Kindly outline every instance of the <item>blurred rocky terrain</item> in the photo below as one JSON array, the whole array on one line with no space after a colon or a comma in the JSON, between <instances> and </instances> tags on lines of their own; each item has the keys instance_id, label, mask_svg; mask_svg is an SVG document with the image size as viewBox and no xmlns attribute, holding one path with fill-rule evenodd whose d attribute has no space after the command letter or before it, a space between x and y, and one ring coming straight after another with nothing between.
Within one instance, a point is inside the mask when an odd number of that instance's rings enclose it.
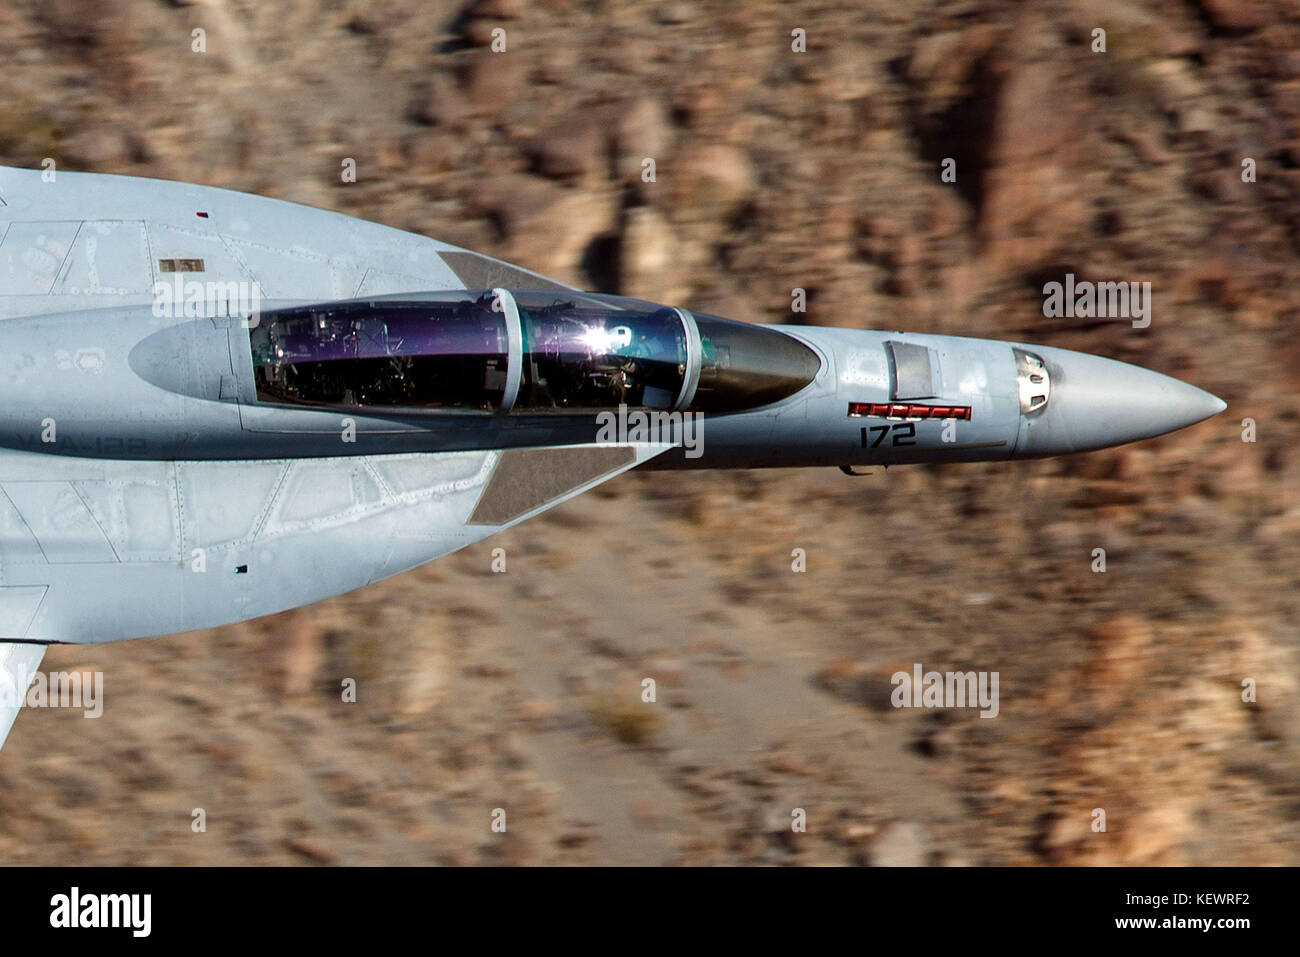
<instances>
[{"instance_id":1,"label":"blurred rocky terrain","mask_svg":"<svg viewBox=\"0 0 1300 957\"><path fill-rule=\"evenodd\" d=\"M834 471L630 475L497 538L380 585L284 616L176 638L50 651L44 667L105 672L104 717L54 710L23 713L0 758L0 863L595 863L1300 864L1300 341L1300 6L1292 0L862 0L852 3L439 0L0 0L0 164L150 175L251 191L334 209L459 243L587 287L686 305L730 317L1022 339L1105 354L1187 379L1230 402L1224 416L1159 441L1059 461L883 471L852 480ZM1152 282L1151 326L1042 317L1042 283L1065 276ZM924 668L1000 672L1001 714L890 708L890 673ZM792 289L808 290L807 314L790 316ZM658 703L640 703L642 678L656 678ZM359 681L358 703L340 702L345 677ZM356 159L358 182L341 183L343 159ZM791 832L792 809L807 811L807 833ZM506 809L507 833L490 830L493 808ZM1093 548L1107 549L1107 572L1091 571ZM957 182L940 181L943 159L956 160ZM1258 442L1242 443L1245 417L1257 421ZM791 572L792 550L806 550L807 572ZM1257 182L1242 183L1242 159L1256 161ZM506 549L507 572L490 570L495 547ZM193 809L206 810L207 832L191 831ZM1256 681L1258 702L1241 702L1245 678ZM1106 30L1106 53L1092 53L1094 28Z\"/></svg>"}]
</instances>

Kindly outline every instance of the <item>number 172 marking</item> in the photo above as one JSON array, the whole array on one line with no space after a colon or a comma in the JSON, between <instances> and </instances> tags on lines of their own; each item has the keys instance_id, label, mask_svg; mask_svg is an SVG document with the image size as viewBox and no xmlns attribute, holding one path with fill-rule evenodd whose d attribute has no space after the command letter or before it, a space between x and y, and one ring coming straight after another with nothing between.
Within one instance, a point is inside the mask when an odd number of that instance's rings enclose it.
<instances>
[{"instance_id":1,"label":"number 172 marking","mask_svg":"<svg viewBox=\"0 0 1300 957\"><path fill-rule=\"evenodd\" d=\"M915 423L909 422L892 425L880 425L861 428L861 442L863 448L876 448L880 446L888 434L893 433L892 442L893 447L913 446L917 444L915 438L916 432ZM869 433L875 435L874 440L869 440Z\"/></svg>"}]
</instances>

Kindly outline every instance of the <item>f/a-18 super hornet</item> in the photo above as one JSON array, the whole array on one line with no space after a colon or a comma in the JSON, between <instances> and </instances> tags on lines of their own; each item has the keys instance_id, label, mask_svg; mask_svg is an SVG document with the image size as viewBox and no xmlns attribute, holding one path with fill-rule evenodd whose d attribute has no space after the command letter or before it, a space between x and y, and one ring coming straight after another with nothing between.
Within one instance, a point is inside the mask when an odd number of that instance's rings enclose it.
<instances>
[{"instance_id":1,"label":"f/a-18 super hornet","mask_svg":"<svg viewBox=\"0 0 1300 957\"><path fill-rule=\"evenodd\" d=\"M633 468L842 467L1045 457L1118 445L1181 429L1225 409L1220 399L1173 378L1093 355L1019 343L910 333L747 324L673 307L584 292L485 255L347 216L226 190L128 177L0 169L0 693L1 743L47 644L104 642L205 628L285 610L364 586L481 540Z\"/></svg>"}]
</instances>

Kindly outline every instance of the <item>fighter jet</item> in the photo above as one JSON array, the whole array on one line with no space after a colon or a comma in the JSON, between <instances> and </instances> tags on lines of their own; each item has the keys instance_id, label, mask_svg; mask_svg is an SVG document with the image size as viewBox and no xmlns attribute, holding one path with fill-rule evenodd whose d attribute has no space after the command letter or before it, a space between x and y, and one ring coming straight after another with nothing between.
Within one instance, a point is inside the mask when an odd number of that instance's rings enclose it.
<instances>
[{"instance_id":1,"label":"fighter jet","mask_svg":"<svg viewBox=\"0 0 1300 957\"><path fill-rule=\"evenodd\" d=\"M1022 343L912 333L742 323L681 308L586 292L488 256L340 214L222 189L120 176L0 168L0 744L48 644L105 642L206 628L279 612L365 586L482 540L634 468L860 467L1034 458L1106 448L1179 430L1224 410L1222 400L1176 379L1098 356Z\"/></svg>"}]
</instances>

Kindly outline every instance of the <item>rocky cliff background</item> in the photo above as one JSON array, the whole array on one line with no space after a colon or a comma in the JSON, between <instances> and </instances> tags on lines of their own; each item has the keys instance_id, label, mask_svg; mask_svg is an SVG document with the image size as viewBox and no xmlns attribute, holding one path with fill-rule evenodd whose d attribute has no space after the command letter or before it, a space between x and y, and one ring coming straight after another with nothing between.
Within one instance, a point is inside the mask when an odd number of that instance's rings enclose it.
<instances>
[{"instance_id":1,"label":"rocky cliff background","mask_svg":"<svg viewBox=\"0 0 1300 957\"><path fill-rule=\"evenodd\" d=\"M790 321L1021 339L1100 353L1184 378L1227 399L1227 414L1156 442L1045 463L889 470L853 480L833 471L629 475L513 531L406 575L305 610L214 631L103 647L53 649L45 667L105 672L105 716L44 710L22 714L0 758L0 861L7 863L693 863L1300 864L1300 428L1300 6L1291 0L927 0L847 3L444 0L3 0L0 4L0 163L163 177L239 189L342 211L478 249L576 284L759 322ZM912 666L1001 673L1001 714L892 709L889 674ZM1042 284L1065 276L1153 283L1152 325L1042 317ZM341 703L339 681L360 681L359 703ZM792 289L807 290L808 312L791 317ZM639 701L645 676L657 679L658 703ZM1107 549L1107 572L1092 572L1092 549ZM494 547L506 549L507 573L491 572ZM507 833L491 831L493 808L506 809ZM790 830L793 808L806 810L807 833ZM357 161L357 183L340 181L344 159ZM957 182L940 181L943 159L956 160ZM1242 442L1244 418L1257 422L1257 442Z\"/></svg>"}]
</instances>

